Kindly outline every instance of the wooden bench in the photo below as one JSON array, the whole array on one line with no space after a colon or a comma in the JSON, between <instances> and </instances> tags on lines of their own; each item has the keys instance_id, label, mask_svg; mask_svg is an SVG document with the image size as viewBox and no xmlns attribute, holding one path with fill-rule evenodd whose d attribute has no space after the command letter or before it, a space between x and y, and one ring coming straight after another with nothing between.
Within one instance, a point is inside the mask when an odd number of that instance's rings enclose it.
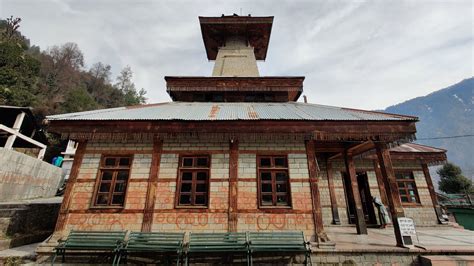
<instances>
[{"instance_id":1,"label":"wooden bench","mask_svg":"<svg viewBox=\"0 0 474 266\"><path fill-rule=\"evenodd\" d=\"M62 241L60 239L58 246L55 247L56 252L52 260L51 264L53 265L55 260L58 255L62 255L62 262L65 263L65 255L66 251L74 251L81 252L81 254L90 254L83 252L90 251L95 251L93 252L101 251L105 252L110 253L114 255L113 262L116 260L119 250L125 242L126 231L76 231L72 230L69 234L66 240Z\"/></svg>"},{"instance_id":2,"label":"wooden bench","mask_svg":"<svg viewBox=\"0 0 474 266\"><path fill-rule=\"evenodd\" d=\"M232 253L242 253L246 255L247 265L249 265L250 261L248 249L248 246L246 233L238 233L231 232L227 233L190 233L190 236L187 250L186 251L186 266L189 262L189 258L190 254L197 253L219 253L223 252Z\"/></svg>"},{"instance_id":3,"label":"wooden bench","mask_svg":"<svg viewBox=\"0 0 474 266\"><path fill-rule=\"evenodd\" d=\"M164 254L175 254L177 257L176 264L178 265L183 251L184 233L176 233L154 232L131 232L129 238L124 247L120 248L118 258L114 264L119 265L122 257L126 259L128 254L132 253L139 254L155 254L159 253Z\"/></svg>"},{"instance_id":4,"label":"wooden bench","mask_svg":"<svg viewBox=\"0 0 474 266\"><path fill-rule=\"evenodd\" d=\"M310 263L311 263L310 251L309 244L305 239L303 232L249 232L248 234L250 261L252 266L252 254L259 253L273 253L277 254L282 253L305 253L305 265L307 265L309 257Z\"/></svg>"}]
</instances>

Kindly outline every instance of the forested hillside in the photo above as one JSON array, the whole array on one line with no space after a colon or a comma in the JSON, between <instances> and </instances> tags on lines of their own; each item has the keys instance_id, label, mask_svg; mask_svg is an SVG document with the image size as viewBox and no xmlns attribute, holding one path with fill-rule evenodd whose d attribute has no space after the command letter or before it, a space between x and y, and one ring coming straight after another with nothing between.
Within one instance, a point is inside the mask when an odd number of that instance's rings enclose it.
<instances>
[{"instance_id":1,"label":"forested hillside","mask_svg":"<svg viewBox=\"0 0 474 266\"><path fill-rule=\"evenodd\" d=\"M132 80L132 71L129 67L125 67L114 81L111 76L111 67L105 63L97 62L87 69L84 60L84 56L77 44L73 43L60 44L43 50L39 47L31 44L27 37L22 35L19 28L21 19L12 17L5 20L0 20L0 105L29 106L33 107L35 115L41 120L46 115L106 108L129 105L135 105L145 103L145 89L137 90Z\"/></svg>"}]
</instances>

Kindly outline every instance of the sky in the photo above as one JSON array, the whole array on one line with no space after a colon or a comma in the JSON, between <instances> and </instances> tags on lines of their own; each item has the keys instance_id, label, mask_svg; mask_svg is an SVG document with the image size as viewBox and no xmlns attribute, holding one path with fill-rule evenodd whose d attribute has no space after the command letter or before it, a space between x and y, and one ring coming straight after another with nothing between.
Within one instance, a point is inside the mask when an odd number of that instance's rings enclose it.
<instances>
[{"instance_id":1,"label":"sky","mask_svg":"<svg viewBox=\"0 0 474 266\"><path fill-rule=\"evenodd\" d=\"M123 67L129 65L134 72L134 81L137 87L147 90L148 103L171 101L166 92L164 76L211 76L213 62L207 61L197 16L215 16L237 14L257 16L275 16L266 62L259 62L260 75L265 76L305 76L304 92L309 102L314 103L372 110L381 109L447 87L474 75L474 0L420 1L280 1L276 0L258 1L182 1L120 0L100 1L83 0L79 1L55 0L0 0L0 18L12 16L22 18L20 30L32 43L44 49L69 42L76 42L85 55L86 69L99 61L112 66L113 76L117 75Z\"/></svg>"}]
</instances>

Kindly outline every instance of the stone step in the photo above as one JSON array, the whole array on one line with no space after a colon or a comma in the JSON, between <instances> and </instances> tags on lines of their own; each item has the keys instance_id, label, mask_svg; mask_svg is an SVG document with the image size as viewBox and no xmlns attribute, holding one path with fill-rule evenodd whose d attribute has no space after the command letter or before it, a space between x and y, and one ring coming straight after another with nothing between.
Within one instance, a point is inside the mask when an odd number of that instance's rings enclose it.
<instances>
[{"instance_id":1,"label":"stone step","mask_svg":"<svg viewBox=\"0 0 474 266\"><path fill-rule=\"evenodd\" d=\"M7 218L13 216L15 213L20 212L26 211L29 209L25 208L10 208L4 209L0 208L0 217L5 218Z\"/></svg>"},{"instance_id":2,"label":"stone step","mask_svg":"<svg viewBox=\"0 0 474 266\"><path fill-rule=\"evenodd\" d=\"M11 209L22 208L26 208L29 206L26 204L14 204L4 203L0 203L0 209Z\"/></svg>"},{"instance_id":3,"label":"stone step","mask_svg":"<svg viewBox=\"0 0 474 266\"><path fill-rule=\"evenodd\" d=\"M448 266L469 265L474 265L474 255L434 255L430 256L420 256L420 261L422 266Z\"/></svg>"},{"instance_id":4,"label":"stone step","mask_svg":"<svg viewBox=\"0 0 474 266\"><path fill-rule=\"evenodd\" d=\"M6 233L8 228L10 225L10 218L0 218L0 238L2 238L5 234Z\"/></svg>"}]
</instances>

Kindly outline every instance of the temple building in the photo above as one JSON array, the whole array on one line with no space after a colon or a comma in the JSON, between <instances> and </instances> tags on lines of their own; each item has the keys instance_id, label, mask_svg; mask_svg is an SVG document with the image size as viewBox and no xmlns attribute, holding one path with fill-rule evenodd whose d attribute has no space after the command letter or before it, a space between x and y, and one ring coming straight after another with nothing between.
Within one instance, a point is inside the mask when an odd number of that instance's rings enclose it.
<instances>
[{"instance_id":1,"label":"temple building","mask_svg":"<svg viewBox=\"0 0 474 266\"><path fill-rule=\"evenodd\" d=\"M170 102L48 116L49 130L78 143L75 156L56 227L56 234L65 234L70 230L116 230L182 232L301 231L317 246L331 241L325 232L325 226L346 226L353 223L358 234L367 234L367 227L381 225L372 198L378 197L390 212L397 245L403 245L397 218L411 217L419 227L440 223L440 213L428 166L446 161L446 150L409 143L415 139L417 117L321 105L298 101L303 91L304 76L260 76L256 60L265 60L270 39L273 17L233 16L199 17L207 59L216 62L211 76L166 76L166 89L171 98Z\"/></svg>"}]
</instances>

